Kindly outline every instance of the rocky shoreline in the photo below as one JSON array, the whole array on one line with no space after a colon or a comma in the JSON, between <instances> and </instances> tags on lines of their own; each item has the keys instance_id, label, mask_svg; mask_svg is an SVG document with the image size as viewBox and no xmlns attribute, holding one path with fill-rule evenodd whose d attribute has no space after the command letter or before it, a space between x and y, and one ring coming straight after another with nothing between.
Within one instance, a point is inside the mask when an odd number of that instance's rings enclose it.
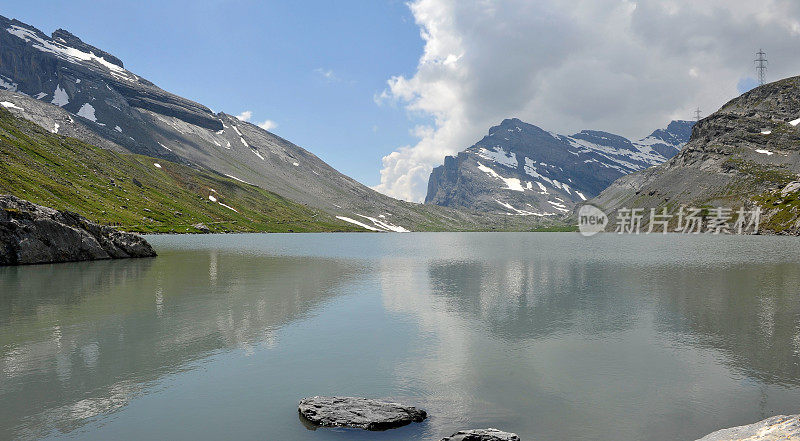
<instances>
[{"instance_id":1,"label":"rocky shoreline","mask_svg":"<svg viewBox=\"0 0 800 441\"><path fill-rule=\"evenodd\" d=\"M426 411L414 407L393 402L357 397L316 396L300 400L298 410L301 421L311 430L321 427L337 427L381 431L401 427L414 422L422 422L428 418ZM715 431L696 441L800 441L800 415L777 415L752 424ZM517 434L492 428L461 430L441 439L441 441L521 441Z\"/></svg>"},{"instance_id":2,"label":"rocky shoreline","mask_svg":"<svg viewBox=\"0 0 800 441\"><path fill-rule=\"evenodd\" d=\"M19 265L109 259L148 257L155 257L156 253L145 239L135 234L119 231L114 228L97 224L75 213L51 209L10 195L0 195L0 265Z\"/></svg>"}]
</instances>

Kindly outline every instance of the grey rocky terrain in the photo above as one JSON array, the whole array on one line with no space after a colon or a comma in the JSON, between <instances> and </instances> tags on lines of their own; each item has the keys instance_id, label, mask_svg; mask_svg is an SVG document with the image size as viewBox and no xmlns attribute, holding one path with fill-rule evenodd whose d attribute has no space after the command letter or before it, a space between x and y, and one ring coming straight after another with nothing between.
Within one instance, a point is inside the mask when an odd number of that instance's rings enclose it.
<instances>
[{"instance_id":1,"label":"grey rocky terrain","mask_svg":"<svg viewBox=\"0 0 800 441\"><path fill-rule=\"evenodd\" d=\"M50 36L27 24L0 16L0 101L6 109L53 132L73 137L97 146L122 152L131 152L211 170L260 187L348 222L376 231L513 229L527 229L538 224L540 220L513 218L505 215L489 216L479 213L400 201L381 194L340 173L312 153L270 132L222 112L216 114L203 105L167 92L125 68L121 60L63 30L58 30Z\"/></svg>"},{"instance_id":2,"label":"grey rocky terrain","mask_svg":"<svg viewBox=\"0 0 800 441\"><path fill-rule=\"evenodd\" d=\"M0 195L0 265L16 265L90 260L156 256L155 252L146 240L137 235L119 231L111 227L98 225L74 213L54 210L8 195Z\"/></svg>"},{"instance_id":3,"label":"grey rocky terrain","mask_svg":"<svg viewBox=\"0 0 800 441\"><path fill-rule=\"evenodd\" d=\"M641 208L647 214L652 207L658 212L665 209L674 214L681 206L694 207L706 210L721 207L736 211L744 206L748 210L762 209L760 231L768 233L798 234L799 228L800 202L798 192L800 188L800 77L792 77L756 88L730 101L716 112L696 123L689 143L675 156L661 165L622 177L590 202L611 214L609 228L613 228L615 215L620 208ZM671 228L678 220L673 218ZM650 219L646 215L643 224Z\"/></svg>"},{"instance_id":4,"label":"grey rocky terrain","mask_svg":"<svg viewBox=\"0 0 800 441\"><path fill-rule=\"evenodd\" d=\"M793 441L800 440L800 415L779 415L752 424L719 430L712 433L696 441Z\"/></svg>"},{"instance_id":5,"label":"grey rocky terrain","mask_svg":"<svg viewBox=\"0 0 800 441\"><path fill-rule=\"evenodd\" d=\"M298 407L299 414L306 420L316 426L327 427L341 427L358 428L368 430L384 430L403 426L415 422L423 422L427 416L426 411L410 406L405 406L397 403L356 397L330 397L316 396L301 400Z\"/></svg>"},{"instance_id":6,"label":"grey rocky terrain","mask_svg":"<svg viewBox=\"0 0 800 441\"><path fill-rule=\"evenodd\" d=\"M516 119L506 119L501 124L490 129L488 135L472 146L454 156L445 157L444 164L431 171L425 203L429 204L481 210L485 212L527 216L559 216L570 212L575 205L597 195L618 177L662 163L677 153L688 140L693 122L673 121L667 128L654 131L650 136L635 142L611 133L585 130L570 136L556 134Z\"/></svg>"},{"instance_id":7,"label":"grey rocky terrain","mask_svg":"<svg viewBox=\"0 0 800 441\"><path fill-rule=\"evenodd\" d=\"M460 431L448 437L443 438L441 441L521 441L517 434L501 431L497 429L489 428L487 429L475 429Z\"/></svg>"}]
</instances>

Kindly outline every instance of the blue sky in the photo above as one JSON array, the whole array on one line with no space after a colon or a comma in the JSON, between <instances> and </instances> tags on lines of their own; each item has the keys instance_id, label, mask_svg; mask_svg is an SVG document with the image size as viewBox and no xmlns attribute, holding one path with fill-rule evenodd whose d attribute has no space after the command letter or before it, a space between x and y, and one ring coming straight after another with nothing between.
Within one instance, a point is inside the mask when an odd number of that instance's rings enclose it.
<instances>
[{"instance_id":1,"label":"blue sky","mask_svg":"<svg viewBox=\"0 0 800 441\"><path fill-rule=\"evenodd\" d=\"M412 75L424 46L413 17L404 2L391 0L346 2L322 1L178 1L96 2L73 0L66 2L27 0L4 2L0 14L26 22L49 34L60 26L86 41L119 57L128 69L148 79L164 89L204 104L214 110L236 115L245 110L253 111L252 123L270 119L278 125L273 132L309 150L342 172L368 185L378 184L382 157L399 146L412 143L409 114L402 106L377 105L372 98L386 88L386 80L396 74Z\"/></svg>"}]
</instances>

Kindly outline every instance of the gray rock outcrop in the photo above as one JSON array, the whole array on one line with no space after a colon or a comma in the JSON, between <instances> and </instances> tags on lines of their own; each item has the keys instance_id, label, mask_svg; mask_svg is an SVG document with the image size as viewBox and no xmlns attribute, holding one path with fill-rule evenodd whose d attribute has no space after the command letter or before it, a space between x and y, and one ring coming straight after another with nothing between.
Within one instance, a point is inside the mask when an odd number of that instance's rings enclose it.
<instances>
[{"instance_id":1,"label":"gray rock outcrop","mask_svg":"<svg viewBox=\"0 0 800 441\"><path fill-rule=\"evenodd\" d=\"M793 441L800 440L800 415L779 415L752 424L719 430L712 433L697 441L780 441Z\"/></svg>"},{"instance_id":2,"label":"gray rock outcrop","mask_svg":"<svg viewBox=\"0 0 800 441\"><path fill-rule=\"evenodd\" d=\"M489 428L487 429L476 429L460 431L448 437L442 439L441 441L520 441L519 436L513 433L501 431L497 429Z\"/></svg>"},{"instance_id":3,"label":"gray rock outcrop","mask_svg":"<svg viewBox=\"0 0 800 441\"><path fill-rule=\"evenodd\" d=\"M426 419L427 415L425 411L411 406L406 406L396 403L357 397L328 397L317 396L300 400L298 409L301 416L315 426L328 427L342 427L357 428L369 430L384 430L403 426L413 422L421 422Z\"/></svg>"},{"instance_id":4,"label":"gray rock outcrop","mask_svg":"<svg viewBox=\"0 0 800 441\"><path fill-rule=\"evenodd\" d=\"M148 241L137 235L119 231L111 227L96 224L77 214L67 211L60 211L38 205L10 195L0 195L0 265L15 265L89 260L157 256Z\"/></svg>"}]
</instances>

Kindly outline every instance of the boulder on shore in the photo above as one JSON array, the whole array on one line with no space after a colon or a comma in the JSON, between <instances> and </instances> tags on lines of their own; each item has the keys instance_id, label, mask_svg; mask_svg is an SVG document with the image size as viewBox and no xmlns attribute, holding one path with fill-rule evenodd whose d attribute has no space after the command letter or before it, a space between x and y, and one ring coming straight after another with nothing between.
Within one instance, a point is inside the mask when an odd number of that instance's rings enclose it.
<instances>
[{"instance_id":1,"label":"boulder on shore","mask_svg":"<svg viewBox=\"0 0 800 441\"><path fill-rule=\"evenodd\" d=\"M90 260L156 256L155 252L147 241L138 235L119 231L111 227L99 225L75 213L47 208L10 195L0 195L0 265L15 265Z\"/></svg>"},{"instance_id":2,"label":"boulder on shore","mask_svg":"<svg viewBox=\"0 0 800 441\"><path fill-rule=\"evenodd\" d=\"M795 441L800 440L800 415L779 415L752 424L719 430L709 434L697 441Z\"/></svg>"},{"instance_id":3,"label":"boulder on shore","mask_svg":"<svg viewBox=\"0 0 800 441\"><path fill-rule=\"evenodd\" d=\"M497 429L489 428L487 429L477 429L465 430L455 433L449 437L444 438L440 441L521 441L518 435L513 433L501 431Z\"/></svg>"},{"instance_id":4,"label":"boulder on shore","mask_svg":"<svg viewBox=\"0 0 800 441\"><path fill-rule=\"evenodd\" d=\"M306 398L300 401L298 409L301 416L315 426L330 427L342 427L357 428L369 430L384 430L403 426L413 422L422 422L427 416L426 411L410 406L406 406L396 403L356 397L326 397L316 396L311 398Z\"/></svg>"}]
</instances>

